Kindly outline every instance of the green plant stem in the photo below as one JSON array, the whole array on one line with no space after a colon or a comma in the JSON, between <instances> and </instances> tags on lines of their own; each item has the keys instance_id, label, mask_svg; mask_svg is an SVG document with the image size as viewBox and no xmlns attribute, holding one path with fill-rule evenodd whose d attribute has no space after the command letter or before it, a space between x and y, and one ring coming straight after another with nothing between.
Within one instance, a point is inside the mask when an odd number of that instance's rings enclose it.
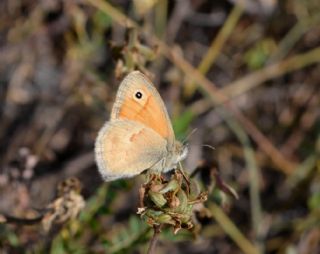
<instances>
[{"instance_id":1,"label":"green plant stem","mask_svg":"<svg viewBox=\"0 0 320 254\"><path fill-rule=\"evenodd\" d=\"M209 204L209 209L212 213L216 220L223 229L233 240L245 254L259 254L259 250L248 240L246 238L222 210L220 207L213 203Z\"/></svg>"},{"instance_id":2,"label":"green plant stem","mask_svg":"<svg viewBox=\"0 0 320 254\"><path fill-rule=\"evenodd\" d=\"M166 26L167 22L168 0L162 0L157 2L155 10L155 28L156 34L159 38L166 39L164 38L165 36Z\"/></svg>"},{"instance_id":3,"label":"green plant stem","mask_svg":"<svg viewBox=\"0 0 320 254\"><path fill-rule=\"evenodd\" d=\"M219 110L220 116L223 116L225 121L241 143L243 147L247 170L249 171L249 180L250 196L251 206L252 224L254 233L255 241L258 246L260 253L264 253L264 244L258 240L261 238L261 223L263 218L262 213L261 203L260 196L260 189L259 185L260 179L260 172L255 159L255 153L251 146L249 138L246 133L240 125L222 109Z\"/></svg>"}]
</instances>

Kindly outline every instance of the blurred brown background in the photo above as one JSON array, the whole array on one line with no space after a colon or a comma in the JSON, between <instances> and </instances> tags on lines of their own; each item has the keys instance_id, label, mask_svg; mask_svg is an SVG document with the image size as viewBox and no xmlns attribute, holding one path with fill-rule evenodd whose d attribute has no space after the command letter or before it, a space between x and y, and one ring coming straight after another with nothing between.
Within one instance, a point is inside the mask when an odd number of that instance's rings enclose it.
<instances>
[{"instance_id":1,"label":"blurred brown background","mask_svg":"<svg viewBox=\"0 0 320 254\"><path fill-rule=\"evenodd\" d=\"M0 253L145 253L153 232L136 214L139 186L143 181L143 177L103 184L95 166L93 153L94 141L98 131L109 116L116 90L123 76L132 70L139 69L153 80L166 104L177 136L181 140L188 137L190 151L184 165L189 173L203 164L196 177L204 189L209 188L210 192L206 207L194 214L198 225L196 232L183 230L174 236L171 229L164 229L160 236L156 253L320 253L320 159L319 85L320 81L320 1L236 0L140 0L130 1L76 0L60 1L2 0L0 4L0 223L3 218L1 214L20 218L34 218L55 198L57 185L66 178L76 177L80 180L86 205L79 217L45 232L40 224L8 223L0 224ZM218 189L211 175L216 169L224 181L239 193L238 201ZM213 146L214 150L202 145ZM196 128L196 132L188 136Z\"/></svg>"}]
</instances>

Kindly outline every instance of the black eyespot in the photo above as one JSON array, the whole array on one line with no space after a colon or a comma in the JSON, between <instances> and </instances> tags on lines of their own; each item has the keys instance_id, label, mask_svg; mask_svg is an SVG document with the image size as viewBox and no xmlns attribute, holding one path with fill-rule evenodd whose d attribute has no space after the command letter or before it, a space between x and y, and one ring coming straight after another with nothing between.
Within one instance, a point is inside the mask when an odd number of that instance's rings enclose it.
<instances>
[{"instance_id":1,"label":"black eyespot","mask_svg":"<svg viewBox=\"0 0 320 254\"><path fill-rule=\"evenodd\" d=\"M136 92L135 96L137 99L141 99L142 98L142 94L139 90L138 92Z\"/></svg>"}]
</instances>

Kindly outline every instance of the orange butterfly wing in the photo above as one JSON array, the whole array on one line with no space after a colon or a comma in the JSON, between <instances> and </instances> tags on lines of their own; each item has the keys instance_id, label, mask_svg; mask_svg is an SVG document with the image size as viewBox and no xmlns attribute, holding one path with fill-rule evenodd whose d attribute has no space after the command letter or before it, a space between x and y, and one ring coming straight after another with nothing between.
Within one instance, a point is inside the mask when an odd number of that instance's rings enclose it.
<instances>
[{"instance_id":1,"label":"orange butterfly wing","mask_svg":"<svg viewBox=\"0 0 320 254\"><path fill-rule=\"evenodd\" d=\"M175 137L169 117L164 104L159 94L156 89L148 79L140 71L134 71L127 76L120 85L116 98L116 101L112 110L111 116L111 120L122 119L132 120L141 123L157 132L162 137L167 140L169 148L173 146Z\"/></svg>"}]
</instances>

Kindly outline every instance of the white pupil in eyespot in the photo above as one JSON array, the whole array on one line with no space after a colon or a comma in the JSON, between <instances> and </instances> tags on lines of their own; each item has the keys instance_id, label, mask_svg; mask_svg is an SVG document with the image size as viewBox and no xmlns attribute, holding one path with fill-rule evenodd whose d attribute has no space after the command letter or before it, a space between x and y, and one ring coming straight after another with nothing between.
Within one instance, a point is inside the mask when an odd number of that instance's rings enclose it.
<instances>
[{"instance_id":1,"label":"white pupil in eyespot","mask_svg":"<svg viewBox=\"0 0 320 254\"><path fill-rule=\"evenodd\" d=\"M142 94L139 90L138 92L136 92L135 96L137 99L141 99L142 98Z\"/></svg>"}]
</instances>

